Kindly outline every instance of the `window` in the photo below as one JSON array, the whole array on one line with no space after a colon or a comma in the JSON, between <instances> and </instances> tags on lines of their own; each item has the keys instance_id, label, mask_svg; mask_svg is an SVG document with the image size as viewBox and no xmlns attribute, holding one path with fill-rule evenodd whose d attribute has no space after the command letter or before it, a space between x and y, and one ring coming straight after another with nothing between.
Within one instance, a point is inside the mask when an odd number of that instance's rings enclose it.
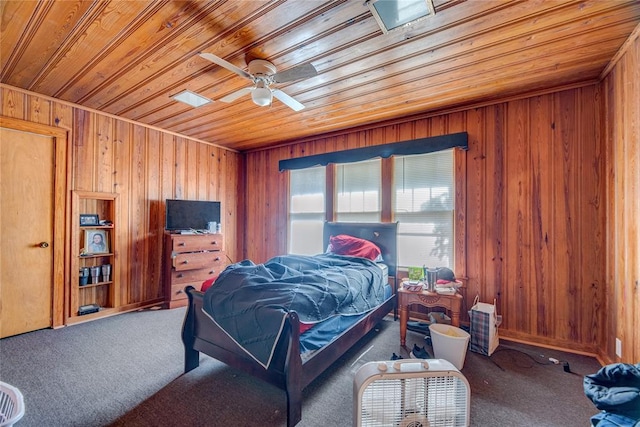
<instances>
[{"instance_id":1,"label":"window","mask_svg":"<svg viewBox=\"0 0 640 427\"><path fill-rule=\"evenodd\" d=\"M453 267L454 213L454 180L453 149L426 154L394 157L394 219L399 222L398 231L398 261L400 266Z\"/></svg>"},{"instance_id":2,"label":"window","mask_svg":"<svg viewBox=\"0 0 640 427\"><path fill-rule=\"evenodd\" d=\"M363 161L336 165L336 221L369 222L380 222L381 210L381 163L380 159Z\"/></svg>"},{"instance_id":3,"label":"window","mask_svg":"<svg viewBox=\"0 0 640 427\"><path fill-rule=\"evenodd\" d=\"M315 167L311 168L290 171L289 234L288 253L312 255L324 252L325 248L322 248L323 234L323 226L325 218L325 190L326 184L325 173L325 167Z\"/></svg>"},{"instance_id":4,"label":"window","mask_svg":"<svg viewBox=\"0 0 640 427\"><path fill-rule=\"evenodd\" d=\"M326 218L344 222L380 222L384 211L386 221L390 215L392 221L398 221L398 266L403 267L418 266L454 268L454 227L455 221L454 148L448 148L428 153L414 154L394 154L391 159L383 161L379 158L338 164L326 167L321 166L290 170L289 253L304 254L322 253L323 223ZM382 182L383 175L393 178ZM326 194L335 195L327 202ZM324 188L332 182L335 188Z\"/></svg>"}]
</instances>

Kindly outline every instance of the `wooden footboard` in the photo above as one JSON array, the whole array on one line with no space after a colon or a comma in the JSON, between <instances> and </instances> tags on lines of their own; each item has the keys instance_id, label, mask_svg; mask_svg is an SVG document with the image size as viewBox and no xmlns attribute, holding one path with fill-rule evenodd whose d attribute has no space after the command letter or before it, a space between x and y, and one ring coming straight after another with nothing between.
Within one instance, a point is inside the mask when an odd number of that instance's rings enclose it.
<instances>
[{"instance_id":1,"label":"wooden footboard","mask_svg":"<svg viewBox=\"0 0 640 427\"><path fill-rule=\"evenodd\" d=\"M185 353L185 373L199 366L199 351L232 367L263 380L284 390L287 397L287 426L294 426L301 420L302 390L340 357L367 333L395 307L395 295L344 332L330 344L316 352L303 363L300 355L299 338L300 323L297 314L293 312L287 315L283 332L277 345L273 360L267 370L254 360L223 331L202 311L204 294L191 287L187 287L186 291L189 303L183 326L182 337Z\"/></svg>"}]
</instances>

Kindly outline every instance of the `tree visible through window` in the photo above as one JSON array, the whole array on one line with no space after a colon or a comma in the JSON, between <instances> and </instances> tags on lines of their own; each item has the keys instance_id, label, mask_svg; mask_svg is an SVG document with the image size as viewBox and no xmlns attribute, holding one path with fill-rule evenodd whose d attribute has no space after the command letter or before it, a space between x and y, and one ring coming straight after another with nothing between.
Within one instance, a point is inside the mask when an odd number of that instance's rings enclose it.
<instances>
[{"instance_id":1,"label":"tree visible through window","mask_svg":"<svg viewBox=\"0 0 640 427\"><path fill-rule=\"evenodd\" d=\"M394 158L394 217L398 222L399 265L406 266L453 267L454 198L453 149L427 154L398 157Z\"/></svg>"}]
</instances>

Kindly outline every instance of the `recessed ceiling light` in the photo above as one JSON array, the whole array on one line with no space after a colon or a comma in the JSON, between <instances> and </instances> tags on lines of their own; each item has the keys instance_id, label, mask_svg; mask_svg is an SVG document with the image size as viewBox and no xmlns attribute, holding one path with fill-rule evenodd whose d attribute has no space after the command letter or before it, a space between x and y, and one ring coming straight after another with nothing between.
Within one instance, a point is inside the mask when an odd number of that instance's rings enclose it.
<instances>
[{"instance_id":1,"label":"recessed ceiling light","mask_svg":"<svg viewBox=\"0 0 640 427\"><path fill-rule=\"evenodd\" d=\"M202 96L189 90L185 90L175 95L171 96L173 99L187 104L193 107L199 107L207 104L213 102L212 100Z\"/></svg>"},{"instance_id":2,"label":"recessed ceiling light","mask_svg":"<svg viewBox=\"0 0 640 427\"><path fill-rule=\"evenodd\" d=\"M435 10L433 5L432 0L368 0L364 3L370 10L384 33L405 28L416 22L424 19L435 14Z\"/></svg>"}]
</instances>

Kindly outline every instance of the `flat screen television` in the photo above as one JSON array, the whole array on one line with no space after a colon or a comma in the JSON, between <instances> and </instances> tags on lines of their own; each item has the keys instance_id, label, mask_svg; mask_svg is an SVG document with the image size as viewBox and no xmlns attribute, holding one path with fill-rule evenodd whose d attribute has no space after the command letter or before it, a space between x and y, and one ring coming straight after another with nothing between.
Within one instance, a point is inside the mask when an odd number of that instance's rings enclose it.
<instances>
[{"instance_id":1,"label":"flat screen television","mask_svg":"<svg viewBox=\"0 0 640 427\"><path fill-rule=\"evenodd\" d=\"M218 201L202 201L194 200L166 199L166 219L165 230L175 232L189 230L208 230L208 222L215 222L219 224L221 219L221 203Z\"/></svg>"}]
</instances>

